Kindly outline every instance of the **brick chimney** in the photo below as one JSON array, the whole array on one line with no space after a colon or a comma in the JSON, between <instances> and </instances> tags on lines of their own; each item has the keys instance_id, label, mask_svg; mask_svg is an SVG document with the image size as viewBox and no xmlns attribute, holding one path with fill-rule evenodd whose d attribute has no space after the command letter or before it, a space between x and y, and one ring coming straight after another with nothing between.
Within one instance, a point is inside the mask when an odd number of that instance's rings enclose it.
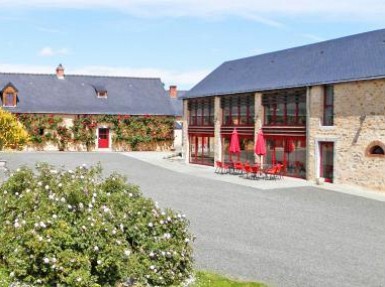
<instances>
[{"instance_id":1,"label":"brick chimney","mask_svg":"<svg viewBox=\"0 0 385 287\"><path fill-rule=\"evenodd\" d=\"M63 64L59 64L57 68L56 69L56 75L58 79L64 79L64 69L62 65Z\"/></svg>"},{"instance_id":2,"label":"brick chimney","mask_svg":"<svg viewBox=\"0 0 385 287\"><path fill-rule=\"evenodd\" d=\"M169 96L172 98L177 98L177 92L178 94L177 90L177 86L175 85L170 85L169 88Z\"/></svg>"}]
</instances>

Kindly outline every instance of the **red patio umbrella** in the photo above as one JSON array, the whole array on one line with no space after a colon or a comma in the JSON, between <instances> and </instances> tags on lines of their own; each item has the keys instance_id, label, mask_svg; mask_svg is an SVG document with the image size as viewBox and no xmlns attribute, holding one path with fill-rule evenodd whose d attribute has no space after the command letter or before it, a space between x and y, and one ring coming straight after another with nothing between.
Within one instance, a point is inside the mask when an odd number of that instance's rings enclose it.
<instances>
[{"instance_id":1,"label":"red patio umbrella","mask_svg":"<svg viewBox=\"0 0 385 287\"><path fill-rule=\"evenodd\" d=\"M261 131L263 130L259 130L257 137L256 143L255 146L255 153L258 155L262 156L266 155L266 144L263 132Z\"/></svg>"},{"instance_id":2,"label":"red patio umbrella","mask_svg":"<svg viewBox=\"0 0 385 287\"><path fill-rule=\"evenodd\" d=\"M241 150L240 147L239 139L237 131L235 127L234 129L231 136L230 144L229 148L230 156L230 158L232 153L237 153L239 154Z\"/></svg>"},{"instance_id":3,"label":"red patio umbrella","mask_svg":"<svg viewBox=\"0 0 385 287\"><path fill-rule=\"evenodd\" d=\"M260 129L257 136L255 147L255 153L260 156L260 164L262 167L263 156L266 155L267 151L266 150L266 142L264 136L263 131Z\"/></svg>"}]
</instances>

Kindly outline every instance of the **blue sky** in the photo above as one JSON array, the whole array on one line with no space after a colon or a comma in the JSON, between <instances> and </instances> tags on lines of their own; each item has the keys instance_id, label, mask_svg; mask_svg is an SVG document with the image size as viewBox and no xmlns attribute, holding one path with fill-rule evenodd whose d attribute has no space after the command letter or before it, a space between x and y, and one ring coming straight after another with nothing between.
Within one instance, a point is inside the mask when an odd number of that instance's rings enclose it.
<instances>
[{"instance_id":1,"label":"blue sky","mask_svg":"<svg viewBox=\"0 0 385 287\"><path fill-rule=\"evenodd\" d=\"M190 89L210 72L225 61L321 41L372 30L385 28L385 0L341 0L337 2L333 0L314 1L310 0L272 0L268 1L250 0L115 0L58 0L54 1L40 0L0 0L0 33L2 41L0 48L0 72L22 72L53 73L58 64L62 63L68 74L84 74L153 77L160 77L166 86L175 84L182 89Z\"/></svg>"}]
</instances>

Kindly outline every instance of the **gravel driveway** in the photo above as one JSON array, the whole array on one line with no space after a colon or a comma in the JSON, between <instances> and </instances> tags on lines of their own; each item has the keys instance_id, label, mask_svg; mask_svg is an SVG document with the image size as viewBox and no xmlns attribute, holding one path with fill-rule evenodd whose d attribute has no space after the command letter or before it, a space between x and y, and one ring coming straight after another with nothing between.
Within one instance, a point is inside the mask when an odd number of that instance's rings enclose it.
<instances>
[{"instance_id":1,"label":"gravel driveway","mask_svg":"<svg viewBox=\"0 0 385 287\"><path fill-rule=\"evenodd\" d=\"M13 169L22 164L33 165L37 161L45 161L59 166L64 165L69 168L85 163L94 164L100 161L104 168L105 172L118 171L128 176L130 182L140 185L144 194L153 198L163 207L170 207L185 213L191 222L191 228L196 237L195 248L196 264L198 268L216 271L239 278L266 282L270 286L345 286L354 287L371 286L376 287L385 286L385 202L339 193L304 185L290 188L261 189L199 176L186 172L177 172L164 168L117 153L22 153L0 154L0 158L8 160L9 167ZM212 177L221 177L212 173Z\"/></svg>"}]
</instances>

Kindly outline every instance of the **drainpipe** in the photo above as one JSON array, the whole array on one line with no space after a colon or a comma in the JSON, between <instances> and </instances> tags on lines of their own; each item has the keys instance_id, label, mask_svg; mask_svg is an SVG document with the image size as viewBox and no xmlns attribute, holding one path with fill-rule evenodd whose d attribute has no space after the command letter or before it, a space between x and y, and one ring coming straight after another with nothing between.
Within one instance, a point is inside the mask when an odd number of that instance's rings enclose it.
<instances>
[{"instance_id":1,"label":"drainpipe","mask_svg":"<svg viewBox=\"0 0 385 287\"><path fill-rule=\"evenodd\" d=\"M310 151L311 141L310 139L311 135L310 130L311 126L310 122L311 116L311 86L307 86L306 89L306 179L309 180L310 178L310 174L311 170L310 165L310 156L311 152Z\"/></svg>"}]
</instances>

